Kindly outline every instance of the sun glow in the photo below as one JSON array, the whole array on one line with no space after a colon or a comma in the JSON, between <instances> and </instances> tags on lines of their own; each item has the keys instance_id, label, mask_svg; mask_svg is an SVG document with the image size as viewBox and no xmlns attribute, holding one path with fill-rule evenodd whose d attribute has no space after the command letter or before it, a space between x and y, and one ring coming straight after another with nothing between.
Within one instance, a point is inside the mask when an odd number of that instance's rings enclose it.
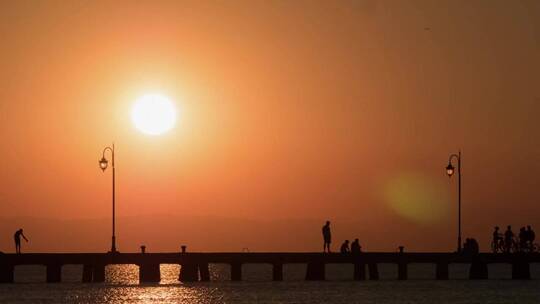
<instances>
[{"instance_id":1,"label":"sun glow","mask_svg":"<svg viewBox=\"0 0 540 304\"><path fill-rule=\"evenodd\" d=\"M132 109L131 118L136 128L145 134L150 135L159 135L164 133L173 128L176 122L176 110L172 102L167 98L161 95L153 94L149 94L141 97L136 101Z\"/></svg>"}]
</instances>

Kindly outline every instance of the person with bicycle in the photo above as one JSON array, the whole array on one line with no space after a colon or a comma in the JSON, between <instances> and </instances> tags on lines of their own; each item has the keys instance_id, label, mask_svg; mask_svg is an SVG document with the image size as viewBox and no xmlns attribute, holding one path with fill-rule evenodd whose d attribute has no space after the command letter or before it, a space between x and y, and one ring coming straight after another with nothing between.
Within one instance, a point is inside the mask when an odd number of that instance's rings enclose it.
<instances>
[{"instance_id":1,"label":"person with bicycle","mask_svg":"<svg viewBox=\"0 0 540 304\"><path fill-rule=\"evenodd\" d=\"M534 245L535 237L535 233L532 229L530 225L527 226L528 241L529 245L529 249L531 252L535 251Z\"/></svg>"},{"instance_id":2,"label":"person with bicycle","mask_svg":"<svg viewBox=\"0 0 540 304\"><path fill-rule=\"evenodd\" d=\"M521 227L518 235L519 245L519 251L524 251L522 252L528 251L528 233L525 227Z\"/></svg>"},{"instance_id":3,"label":"person with bicycle","mask_svg":"<svg viewBox=\"0 0 540 304\"><path fill-rule=\"evenodd\" d=\"M513 249L514 237L514 233L512 232L511 225L509 225L508 224L507 229L504 234L504 244L505 252L509 252Z\"/></svg>"},{"instance_id":4,"label":"person with bicycle","mask_svg":"<svg viewBox=\"0 0 540 304\"><path fill-rule=\"evenodd\" d=\"M494 229L492 243L492 248L494 253L498 252L500 249L502 252L503 244L503 239L502 235L499 231L499 227L497 225Z\"/></svg>"}]
</instances>

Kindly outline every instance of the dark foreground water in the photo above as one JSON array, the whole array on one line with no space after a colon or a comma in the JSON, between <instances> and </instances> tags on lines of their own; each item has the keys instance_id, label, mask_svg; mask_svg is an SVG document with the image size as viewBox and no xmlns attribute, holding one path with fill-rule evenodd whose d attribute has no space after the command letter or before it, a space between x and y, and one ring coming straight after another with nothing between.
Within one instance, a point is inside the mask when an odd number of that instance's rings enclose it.
<instances>
[{"instance_id":1,"label":"dark foreground water","mask_svg":"<svg viewBox=\"0 0 540 304\"><path fill-rule=\"evenodd\" d=\"M450 270L451 281L433 281L435 268L430 265L411 265L409 269L409 281L398 281L394 279L397 275L395 265L380 265L381 280L356 282L349 280L352 276L352 266L344 265L328 265L327 270L328 281L320 282L304 282L305 266L299 265L287 265L284 270L285 282L271 282L271 266L247 265L243 268L244 282L229 282L229 271L226 265L211 265L213 282L183 284L178 282L179 265L162 265L162 283L156 284L138 285L138 266L131 265L107 267L107 283L97 284L85 284L79 283L82 273L81 267L69 265L63 268L63 283L53 284L45 284L45 267L25 266L17 267L15 275L16 284L0 284L0 303L194 303L364 303L532 303L540 303L540 265L533 265L531 269L533 281L510 281L511 267L506 265L490 265L490 280L480 281L467 281L467 266L453 265Z\"/></svg>"}]
</instances>

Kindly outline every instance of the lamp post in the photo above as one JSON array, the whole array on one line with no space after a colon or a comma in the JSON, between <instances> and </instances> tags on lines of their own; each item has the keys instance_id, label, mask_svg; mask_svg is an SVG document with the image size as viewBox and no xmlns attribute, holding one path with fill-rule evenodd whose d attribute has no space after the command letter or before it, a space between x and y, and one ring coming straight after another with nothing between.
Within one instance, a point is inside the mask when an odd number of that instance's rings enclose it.
<instances>
[{"instance_id":1,"label":"lamp post","mask_svg":"<svg viewBox=\"0 0 540 304\"><path fill-rule=\"evenodd\" d=\"M446 173L450 178L455 172L455 168L452 164L452 160L457 158L458 183L458 236L457 240L458 244L457 250L460 254L462 250L461 233L461 151L459 151L458 154L451 154L449 158L448 166L446 168Z\"/></svg>"},{"instance_id":2,"label":"lamp post","mask_svg":"<svg viewBox=\"0 0 540 304\"><path fill-rule=\"evenodd\" d=\"M108 146L104 148L100 162L99 160L99 165L103 172L107 169L108 165L108 161L105 157L105 153L107 150L111 152L112 156L112 228L111 253L117 253L116 247L115 228L115 174L114 151L114 142L112 147Z\"/></svg>"}]
</instances>

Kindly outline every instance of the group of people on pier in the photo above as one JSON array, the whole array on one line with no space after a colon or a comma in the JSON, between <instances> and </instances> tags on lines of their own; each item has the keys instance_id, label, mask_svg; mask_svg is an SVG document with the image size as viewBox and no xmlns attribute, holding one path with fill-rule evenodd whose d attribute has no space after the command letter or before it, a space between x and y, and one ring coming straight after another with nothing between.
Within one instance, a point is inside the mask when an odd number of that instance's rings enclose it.
<instances>
[{"instance_id":1,"label":"group of people on pier","mask_svg":"<svg viewBox=\"0 0 540 304\"><path fill-rule=\"evenodd\" d=\"M349 240L345 240L342 244L340 248L340 253L347 254L347 253L351 253L356 254L361 252L361 248L358 237L351 243L350 244ZM326 252L330 253L331 251L330 247L331 243L331 236L330 221L326 221L325 225L322 228L323 242L324 240L323 247L323 252Z\"/></svg>"},{"instance_id":2,"label":"group of people on pier","mask_svg":"<svg viewBox=\"0 0 540 304\"><path fill-rule=\"evenodd\" d=\"M529 224L525 229L525 227L521 227L517 236L516 236L512 230L512 226L508 225L506 231L502 233L497 225L494 229L492 242L491 246L493 253L502 252L508 253L513 252L534 252L538 250L537 245L534 243L535 239L535 233Z\"/></svg>"}]
</instances>

